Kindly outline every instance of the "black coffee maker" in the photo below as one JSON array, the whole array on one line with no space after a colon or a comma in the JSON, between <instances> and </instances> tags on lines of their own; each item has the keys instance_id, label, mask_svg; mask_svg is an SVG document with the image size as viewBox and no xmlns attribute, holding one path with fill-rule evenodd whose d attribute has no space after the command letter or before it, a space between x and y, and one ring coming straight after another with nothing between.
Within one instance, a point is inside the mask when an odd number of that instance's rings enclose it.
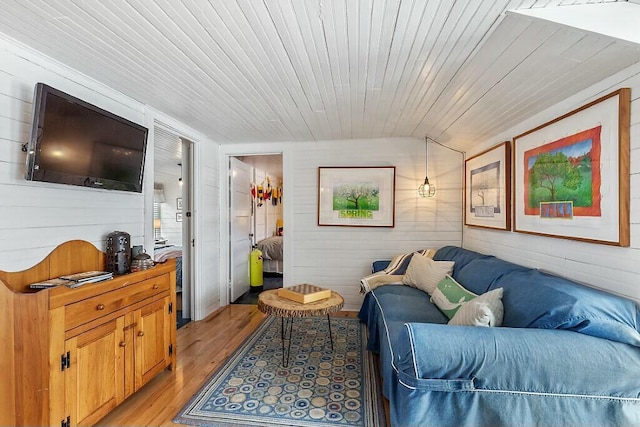
<instances>
[{"instance_id":1,"label":"black coffee maker","mask_svg":"<svg viewBox=\"0 0 640 427\"><path fill-rule=\"evenodd\" d=\"M106 270L119 275L128 273L130 271L131 243L130 234L125 232L115 231L108 234L106 240Z\"/></svg>"}]
</instances>

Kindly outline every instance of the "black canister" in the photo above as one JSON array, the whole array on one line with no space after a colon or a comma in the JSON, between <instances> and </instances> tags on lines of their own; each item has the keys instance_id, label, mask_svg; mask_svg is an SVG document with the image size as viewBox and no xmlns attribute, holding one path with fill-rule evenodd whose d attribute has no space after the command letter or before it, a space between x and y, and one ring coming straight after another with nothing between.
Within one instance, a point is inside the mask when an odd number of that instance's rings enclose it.
<instances>
[{"instance_id":1,"label":"black canister","mask_svg":"<svg viewBox=\"0 0 640 427\"><path fill-rule=\"evenodd\" d=\"M131 245L129 233L119 231L115 231L108 234L106 240L106 270L115 274L125 274L129 272L130 268Z\"/></svg>"}]
</instances>

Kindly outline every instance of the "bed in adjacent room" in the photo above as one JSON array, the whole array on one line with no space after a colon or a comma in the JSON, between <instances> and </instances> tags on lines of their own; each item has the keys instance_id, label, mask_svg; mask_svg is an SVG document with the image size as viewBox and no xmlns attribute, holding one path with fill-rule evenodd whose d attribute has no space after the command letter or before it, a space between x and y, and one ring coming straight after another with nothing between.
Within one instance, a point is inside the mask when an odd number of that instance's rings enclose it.
<instances>
[{"instance_id":1,"label":"bed in adjacent room","mask_svg":"<svg viewBox=\"0 0 640 427\"><path fill-rule=\"evenodd\" d=\"M182 246L170 245L162 245L154 247L154 253L153 257L155 262L164 262L175 257L176 261L176 286L181 289L182 283Z\"/></svg>"},{"instance_id":2,"label":"bed in adjacent room","mask_svg":"<svg viewBox=\"0 0 640 427\"><path fill-rule=\"evenodd\" d=\"M262 252L263 260L263 272L268 273L272 273L283 274L283 251L282 236L272 236L260 241L256 244L257 248Z\"/></svg>"}]
</instances>

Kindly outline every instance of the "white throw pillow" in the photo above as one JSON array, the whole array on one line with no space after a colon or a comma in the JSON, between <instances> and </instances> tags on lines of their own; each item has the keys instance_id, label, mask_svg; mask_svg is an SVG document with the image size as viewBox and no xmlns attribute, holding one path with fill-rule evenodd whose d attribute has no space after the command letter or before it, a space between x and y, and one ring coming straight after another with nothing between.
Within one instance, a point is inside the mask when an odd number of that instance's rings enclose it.
<instances>
[{"instance_id":1,"label":"white throw pillow","mask_svg":"<svg viewBox=\"0 0 640 427\"><path fill-rule=\"evenodd\" d=\"M435 261L427 256L419 256L414 254L408 266L402 281L405 284L419 289L431 295L440 281L452 272L454 265L454 261Z\"/></svg>"},{"instance_id":2,"label":"white throw pillow","mask_svg":"<svg viewBox=\"0 0 640 427\"><path fill-rule=\"evenodd\" d=\"M453 317L448 323L452 325L473 326L501 326L503 321L504 309L501 299L503 294L503 288L497 288L463 303Z\"/></svg>"}]
</instances>

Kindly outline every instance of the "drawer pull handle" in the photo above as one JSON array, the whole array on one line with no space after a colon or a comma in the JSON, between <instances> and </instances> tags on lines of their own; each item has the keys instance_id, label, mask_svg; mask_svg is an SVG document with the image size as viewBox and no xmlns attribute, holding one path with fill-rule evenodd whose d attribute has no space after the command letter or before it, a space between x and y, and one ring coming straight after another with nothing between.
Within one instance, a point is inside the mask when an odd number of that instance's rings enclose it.
<instances>
[{"instance_id":1,"label":"drawer pull handle","mask_svg":"<svg viewBox=\"0 0 640 427\"><path fill-rule=\"evenodd\" d=\"M138 335L139 337L143 337L144 335L144 331L139 331Z\"/></svg>"},{"instance_id":2,"label":"drawer pull handle","mask_svg":"<svg viewBox=\"0 0 640 427\"><path fill-rule=\"evenodd\" d=\"M105 305L103 304L98 304L96 308L98 310L103 310L105 309Z\"/></svg>"},{"instance_id":3,"label":"drawer pull handle","mask_svg":"<svg viewBox=\"0 0 640 427\"><path fill-rule=\"evenodd\" d=\"M159 289L159 285L155 284L153 286L154 291L155 290Z\"/></svg>"},{"instance_id":4,"label":"drawer pull handle","mask_svg":"<svg viewBox=\"0 0 640 427\"><path fill-rule=\"evenodd\" d=\"M122 341L124 342L120 342L119 345L119 346L124 348L125 346L126 348L126 342Z\"/></svg>"}]
</instances>

